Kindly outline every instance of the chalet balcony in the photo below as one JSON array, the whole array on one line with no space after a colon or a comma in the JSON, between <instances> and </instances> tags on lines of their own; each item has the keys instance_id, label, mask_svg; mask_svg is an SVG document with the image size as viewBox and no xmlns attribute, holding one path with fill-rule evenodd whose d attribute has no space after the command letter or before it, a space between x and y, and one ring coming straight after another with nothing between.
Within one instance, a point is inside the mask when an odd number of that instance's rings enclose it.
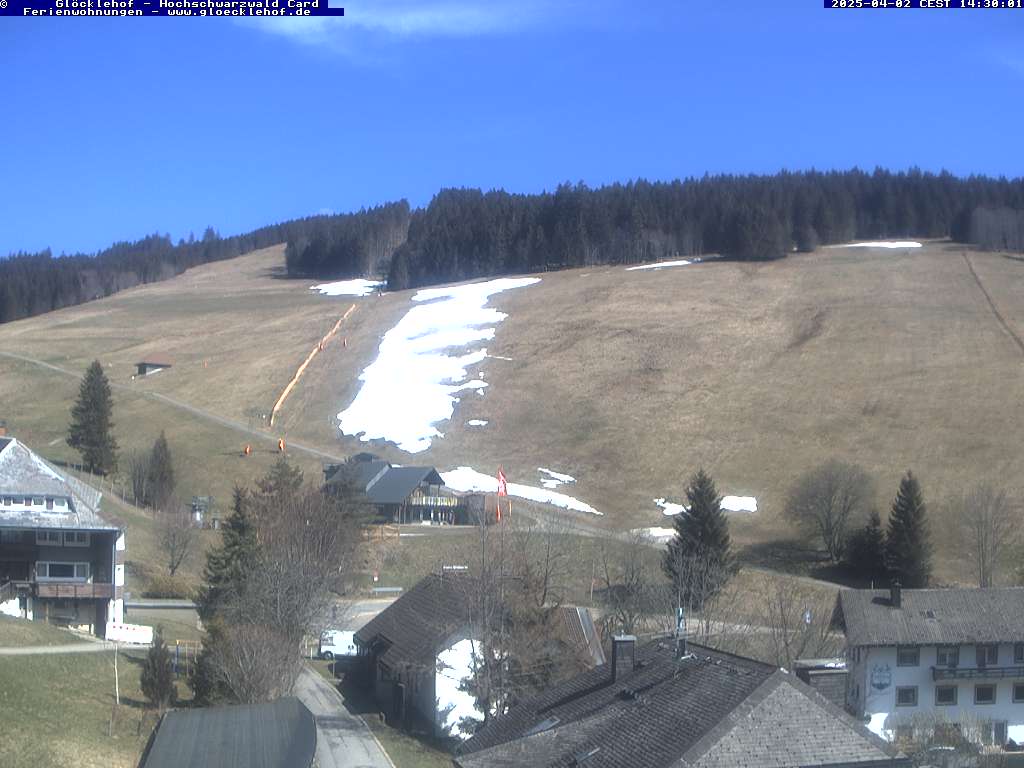
<instances>
[{"instance_id":1,"label":"chalet balcony","mask_svg":"<svg viewBox=\"0 0 1024 768\"><path fill-rule=\"evenodd\" d=\"M1015 678L1024 679L1024 665L1018 666L955 667L932 667L933 681L968 679L998 679Z\"/></svg>"}]
</instances>

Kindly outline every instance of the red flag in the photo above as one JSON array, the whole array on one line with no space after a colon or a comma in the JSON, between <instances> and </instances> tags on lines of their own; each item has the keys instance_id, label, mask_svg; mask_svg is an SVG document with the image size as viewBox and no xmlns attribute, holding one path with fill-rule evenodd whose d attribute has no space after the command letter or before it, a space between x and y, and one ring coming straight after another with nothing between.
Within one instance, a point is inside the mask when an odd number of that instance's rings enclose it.
<instances>
[{"instance_id":1,"label":"red flag","mask_svg":"<svg viewBox=\"0 0 1024 768\"><path fill-rule=\"evenodd\" d=\"M499 467L497 477L498 483L497 500L496 519L499 523L502 519L501 502L501 497L507 496L507 480L501 467Z\"/></svg>"}]
</instances>

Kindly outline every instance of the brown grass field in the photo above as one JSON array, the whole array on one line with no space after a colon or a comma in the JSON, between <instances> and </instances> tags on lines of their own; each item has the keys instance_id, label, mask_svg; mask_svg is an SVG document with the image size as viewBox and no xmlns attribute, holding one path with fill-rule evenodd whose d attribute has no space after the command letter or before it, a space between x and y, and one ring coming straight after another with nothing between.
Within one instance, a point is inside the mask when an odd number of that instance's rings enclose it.
<instances>
[{"instance_id":1,"label":"brown grass field","mask_svg":"<svg viewBox=\"0 0 1024 768\"><path fill-rule=\"evenodd\" d=\"M606 513L587 522L615 530L667 524L651 499L680 496L689 474L702 465L714 475L721 493L757 496L760 512L735 522L734 534L740 545L758 545L792 535L779 513L788 488L802 471L832 456L863 465L878 481L877 505L885 514L903 471L914 469L936 516L940 579L967 580L954 532L939 519L943 500L978 478L1013 486L1024 470L1019 436L1024 433L1024 353L1011 333L1024 334L1024 262L985 252L969 255L976 281L960 247L938 242L913 251L833 248L765 264L713 262L653 272L604 267L543 274L541 284L495 296L493 304L509 314L488 350L512 361L488 359L483 367L491 384L484 398L464 398L442 440L414 458L384 444L369 448L398 463L432 463L443 469L466 464L488 473L502 463L510 480L538 485L540 465L575 475L579 484L562 488ZM368 447L337 432L335 414L353 400L360 371L374 359L380 338L410 306L411 291L361 299L320 297L307 289L311 282L280 279L281 247L194 269L173 280L123 292L108 299L0 326L0 352L36 359L78 374L96 357L104 363L115 389L116 434L123 450L148 449L162 428L170 441L183 496L212 493L226 508L232 487L263 474L274 459L277 436L340 457ZM51 459L74 459L63 440L78 382L72 376L0 354L0 413L14 433ZM316 358L281 413L279 429L267 430L248 415L253 408L267 411L311 348L353 302L358 307L323 354ZM175 367L133 382L134 363L150 354L169 356ZM319 476L321 456L290 451L310 478ZM153 397L166 396L237 424L227 426ZM462 427L469 417L491 420L484 430ZM245 442L253 442L254 457L240 456ZM244 433L252 425L263 438Z\"/></svg>"}]
</instances>

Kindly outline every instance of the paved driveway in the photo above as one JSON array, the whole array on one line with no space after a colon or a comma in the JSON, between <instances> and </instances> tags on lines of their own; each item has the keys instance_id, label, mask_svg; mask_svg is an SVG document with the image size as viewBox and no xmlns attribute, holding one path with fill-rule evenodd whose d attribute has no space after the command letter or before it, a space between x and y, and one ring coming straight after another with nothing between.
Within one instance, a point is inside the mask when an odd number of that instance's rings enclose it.
<instances>
[{"instance_id":1,"label":"paved driveway","mask_svg":"<svg viewBox=\"0 0 1024 768\"><path fill-rule=\"evenodd\" d=\"M317 723L318 737L316 756L320 768L395 768L393 764L362 719L346 710L340 695L331 685L312 669L304 667L295 688L295 694L311 711Z\"/></svg>"}]
</instances>

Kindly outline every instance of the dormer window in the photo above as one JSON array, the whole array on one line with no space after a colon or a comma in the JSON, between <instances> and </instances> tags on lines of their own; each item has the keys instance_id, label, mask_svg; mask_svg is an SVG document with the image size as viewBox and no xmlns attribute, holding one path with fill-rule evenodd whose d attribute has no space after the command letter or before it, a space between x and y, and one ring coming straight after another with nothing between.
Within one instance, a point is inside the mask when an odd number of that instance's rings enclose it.
<instances>
[{"instance_id":1,"label":"dormer window","mask_svg":"<svg viewBox=\"0 0 1024 768\"><path fill-rule=\"evenodd\" d=\"M36 545L53 546L61 546L62 542L61 532L54 530L36 530Z\"/></svg>"}]
</instances>

